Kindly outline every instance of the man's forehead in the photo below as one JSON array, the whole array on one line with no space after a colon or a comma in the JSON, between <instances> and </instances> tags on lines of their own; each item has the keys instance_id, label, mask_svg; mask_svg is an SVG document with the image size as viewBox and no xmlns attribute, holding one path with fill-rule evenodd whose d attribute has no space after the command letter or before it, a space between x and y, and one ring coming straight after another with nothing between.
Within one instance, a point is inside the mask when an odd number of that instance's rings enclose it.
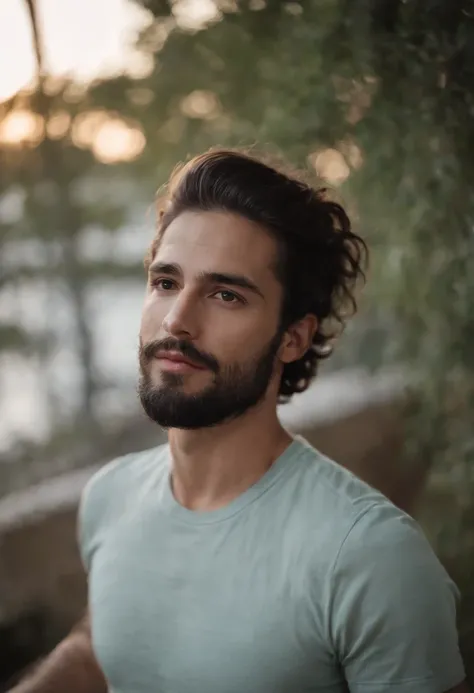
<instances>
[{"instance_id":1,"label":"man's forehead","mask_svg":"<svg viewBox=\"0 0 474 693\"><path fill-rule=\"evenodd\" d=\"M275 264L276 244L269 234L254 223L236 215L223 212L185 212L172 221L164 233L158 248L155 259L177 262L184 259L191 260L206 259L206 264L214 262L225 263L229 270L244 269L256 271L269 268Z\"/></svg>"},{"instance_id":2,"label":"man's forehead","mask_svg":"<svg viewBox=\"0 0 474 693\"><path fill-rule=\"evenodd\" d=\"M272 244L272 240L268 233L258 224L238 214L217 210L211 211L186 211L177 216L169 225L164 234L164 239L185 241L206 242L220 241L222 244L244 242L252 240L263 243Z\"/></svg>"}]
</instances>

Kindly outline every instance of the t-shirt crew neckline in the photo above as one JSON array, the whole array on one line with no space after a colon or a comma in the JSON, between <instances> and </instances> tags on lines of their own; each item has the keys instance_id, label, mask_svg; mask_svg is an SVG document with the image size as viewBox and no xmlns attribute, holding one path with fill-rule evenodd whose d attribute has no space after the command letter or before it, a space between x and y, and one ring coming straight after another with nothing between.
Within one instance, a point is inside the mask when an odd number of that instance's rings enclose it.
<instances>
[{"instance_id":1,"label":"t-shirt crew neckline","mask_svg":"<svg viewBox=\"0 0 474 693\"><path fill-rule=\"evenodd\" d=\"M166 482L164 486L162 501L162 507L169 516L193 525L202 524L209 524L225 520L233 516L258 498L272 486L282 474L288 473L294 469L294 462L303 453L305 446L299 436L293 436L293 440L262 477L241 494L224 506L215 510L207 511L192 510L185 507L178 502L173 494L171 482L171 455L167 460Z\"/></svg>"}]
</instances>

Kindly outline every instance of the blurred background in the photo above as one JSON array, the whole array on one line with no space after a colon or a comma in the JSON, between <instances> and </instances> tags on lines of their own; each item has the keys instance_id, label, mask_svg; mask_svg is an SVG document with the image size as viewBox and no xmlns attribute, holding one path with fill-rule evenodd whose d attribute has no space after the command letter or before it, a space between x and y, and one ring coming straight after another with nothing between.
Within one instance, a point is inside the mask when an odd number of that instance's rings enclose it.
<instances>
[{"instance_id":1,"label":"blurred background","mask_svg":"<svg viewBox=\"0 0 474 693\"><path fill-rule=\"evenodd\" d=\"M311 391L299 396L280 413L289 427L303 432L323 450L370 481L421 522L442 561L461 589L460 633L467 668L474 664L474 261L474 3L470 0L299 0L1 0L0 17L0 685L61 638L81 612L85 601L85 582L75 543L75 516L81 488L95 468L115 456L158 443L161 435L141 415L135 391L137 334L145 281L142 258L154 232L154 196L176 163L215 145L254 146L326 182L347 208L371 249L369 280L358 311Z\"/></svg>"}]
</instances>

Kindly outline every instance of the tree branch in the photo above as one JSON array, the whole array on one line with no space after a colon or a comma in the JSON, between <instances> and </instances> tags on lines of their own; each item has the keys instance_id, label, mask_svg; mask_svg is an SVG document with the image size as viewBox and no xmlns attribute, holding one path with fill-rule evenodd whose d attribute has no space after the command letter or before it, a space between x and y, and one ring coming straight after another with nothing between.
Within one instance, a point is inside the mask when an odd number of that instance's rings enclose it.
<instances>
[{"instance_id":1,"label":"tree branch","mask_svg":"<svg viewBox=\"0 0 474 693\"><path fill-rule=\"evenodd\" d=\"M37 72L39 78L41 76L43 69L43 55L38 18L37 8L35 0L26 0L27 10L29 14L33 33L33 44L37 65Z\"/></svg>"}]
</instances>

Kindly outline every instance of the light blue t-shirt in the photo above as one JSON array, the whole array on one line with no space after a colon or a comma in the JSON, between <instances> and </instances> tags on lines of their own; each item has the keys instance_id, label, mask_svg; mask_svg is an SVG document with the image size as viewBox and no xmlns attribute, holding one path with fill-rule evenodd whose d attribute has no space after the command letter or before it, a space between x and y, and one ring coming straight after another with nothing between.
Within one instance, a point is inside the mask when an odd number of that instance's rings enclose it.
<instances>
[{"instance_id":1,"label":"light blue t-shirt","mask_svg":"<svg viewBox=\"0 0 474 693\"><path fill-rule=\"evenodd\" d=\"M177 503L170 488L170 453L168 445L120 458L102 468L89 482L82 496L79 520L81 554L88 572L94 650L113 693L343 693L442 693L464 680L455 621L457 592L416 523L381 495L342 467L322 455L298 437L258 482L226 506L211 512L190 511Z\"/></svg>"}]
</instances>

